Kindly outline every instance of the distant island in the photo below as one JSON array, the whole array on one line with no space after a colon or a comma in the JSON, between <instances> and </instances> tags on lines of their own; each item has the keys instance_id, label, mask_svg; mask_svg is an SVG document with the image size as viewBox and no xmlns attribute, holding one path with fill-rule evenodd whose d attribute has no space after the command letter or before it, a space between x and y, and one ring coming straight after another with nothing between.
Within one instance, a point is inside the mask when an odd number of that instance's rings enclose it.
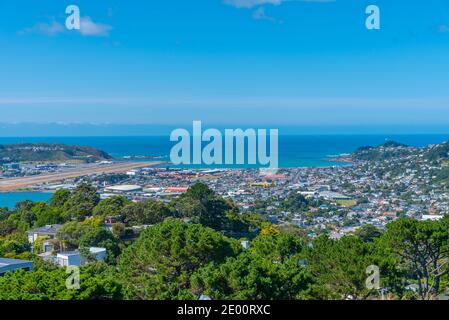
<instances>
[{"instance_id":1,"label":"distant island","mask_svg":"<svg viewBox=\"0 0 449 320\"><path fill-rule=\"evenodd\" d=\"M99 161L112 159L113 157L101 150L92 147L84 146L71 146L62 144L32 143L25 143L23 144L14 144L0 145L0 163L23 162L55 162L74 161L88 163Z\"/></svg>"}]
</instances>

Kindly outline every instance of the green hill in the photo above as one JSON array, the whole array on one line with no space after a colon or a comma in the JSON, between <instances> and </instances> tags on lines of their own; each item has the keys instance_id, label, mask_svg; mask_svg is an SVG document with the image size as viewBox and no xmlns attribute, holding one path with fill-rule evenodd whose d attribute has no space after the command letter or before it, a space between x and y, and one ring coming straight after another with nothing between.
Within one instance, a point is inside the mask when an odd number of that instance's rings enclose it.
<instances>
[{"instance_id":1,"label":"green hill","mask_svg":"<svg viewBox=\"0 0 449 320\"><path fill-rule=\"evenodd\" d=\"M390 141L376 147L368 146L362 147L357 149L351 156L353 160L369 161L373 161L384 160L412 155L416 152L416 148L410 147L404 144L399 143L394 141Z\"/></svg>"},{"instance_id":2,"label":"green hill","mask_svg":"<svg viewBox=\"0 0 449 320\"><path fill-rule=\"evenodd\" d=\"M449 141L441 144L439 144L430 148L425 154L425 158L432 161L439 160L448 159L449 157Z\"/></svg>"},{"instance_id":3,"label":"green hill","mask_svg":"<svg viewBox=\"0 0 449 320\"><path fill-rule=\"evenodd\" d=\"M25 144L16 144L0 145L0 163L17 162L55 162L72 161L93 162L102 160L113 159L110 155L105 152L92 147L80 146L70 146L62 144L49 144L41 143L35 144L27 143Z\"/></svg>"}]
</instances>

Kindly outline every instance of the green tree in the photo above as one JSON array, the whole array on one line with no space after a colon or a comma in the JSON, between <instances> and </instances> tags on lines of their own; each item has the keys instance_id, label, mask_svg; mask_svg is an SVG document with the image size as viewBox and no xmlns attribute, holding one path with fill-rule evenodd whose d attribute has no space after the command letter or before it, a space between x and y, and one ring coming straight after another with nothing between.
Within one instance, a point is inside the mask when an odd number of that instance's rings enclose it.
<instances>
[{"instance_id":1,"label":"green tree","mask_svg":"<svg viewBox=\"0 0 449 320\"><path fill-rule=\"evenodd\" d=\"M3 237L0 237L0 257L4 257L6 256L11 258L23 253L30 251L30 245L26 234L21 232L15 232Z\"/></svg>"},{"instance_id":2,"label":"green tree","mask_svg":"<svg viewBox=\"0 0 449 320\"><path fill-rule=\"evenodd\" d=\"M368 276L366 271L369 266L374 265L376 261L372 257L372 249L371 245L364 242L359 238L354 236L347 236L338 240L334 240L321 236L314 240L311 246L308 248L306 256L311 271L317 282L313 289L313 295L319 299L344 299L350 295L358 299L364 299L371 295L378 293L366 287L366 280Z\"/></svg>"},{"instance_id":3,"label":"green tree","mask_svg":"<svg viewBox=\"0 0 449 320\"><path fill-rule=\"evenodd\" d=\"M69 290L66 286L66 280L68 276L65 268L52 269L48 267L38 267L32 272L26 272L22 270L7 274L0 278L0 300L95 300L118 299L122 298L121 286L113 270L101 263L80 267L80 290Z\"/></svg>"},{"instance_id":4,"label":"green tree","mask_svg":"<svg viewBox=\"0 0 449 320\"><path fill-rule=\"evenodd\" d=\"M110 263L114 262L116 257L120 254L119 240L112 233L105 229L100 227L101 228L87 228L80 238L79 243L81 248L97 247L106 248L107 250L107 257L106 262Z\"/></svg>"},{"instance_id":5,"label":"green tree","mask_svg":"<svg viewBox=\"0 0 449 320\"><path fill-rule=\"evenodd\" d=\"M52 207L63 208L65 204L69 199L71 195L71 193L70 191L65 189L60 189L62 190L58 190L55 192L50 200L49 205Z\"/></svg>"},{"instance_id":6,"label":"green tree","mask_svg":"<svg viewBox=\"0 0 449 320\"><path fill-rule=\"evenodd\" d=\"M97 216L110 217L115 217L121 215L124 207L131 202L123 196L114 196L109 198L108 198L101 201L96 206L93 211L93 215Z\"/></svg>"},{"instance_id":7,"label":"green tree","mask_svg":"<svg viewBox=\"0 0 449 320\"><path fill-rule=\"evenodd\" d=\"M79 247L81 238L88 230L94 228L84 223L74 221L66 223L59 231L58 229L57 237L62 243L64 250L75 249Z\"/></svg>"},{"instance_id":8,"label":"green tree","mask_svg":"<svg viewBox=\"0 0 449 320\"><path fill-rule=\"evenodd\" d=\"M202 294L206 294L210 296L214 299L253 300L271 300L306 299L310 297L310 292L313 279L307 267L299 266L297 257L291 257L285 260L281 263L274 263L272 259L260 255L254 256L249 252L245 252L236 257L231 257L221 264L212 263L196 272L192 277L192 291L197 295Z\"/></svg>"},{"instance_id":9,"label":"green tree","mask_svg":"<svg viewBox=\"0 0 449 320\"><path fill-rule=\"evenodd\" d=\"M289 211L298 212L306 210L309 206L309 201L302 195L297 192L291 192L287 197L283 202L281 206L285 209L283 210Z\"/></svg>"},{"instance_id":10,"label":"green tree","mask_svg":"<svg viewBox=\"0 0 449 320\"><path fill-rule=\"evenodd\" d=\"M445 217L442 221L419 221L407 218L400 219L387 225L387 230L383 237L383 241L387 244L391 251L399 257L403 265L417 282L419 288L418 292L421 299L432 299L440 292L441 286L441 277L449 273L449 218Z\"/></svg>"},{"instance_id":11,"label":"green tree","mask_svg":"<svg viewBox=\"0 0 449 320\"><path fill-rule=\"evenodd\" d=\"M118 238L119 238L123 237L126 233L126 228L124 224L122 223L114 223L112 226L112 233Z\"/></svg>"},{"instance_id":12,"label":"green tree","mask_svg":"<svg viewBox=\"0 0 449 320\"><path fill-rule=\"evenodd\" d=\"M271 234L257 236L251 243L251 247L247 250L254 255L262 256L263 257L267 257L273 261L282 263L289 258L302 252L303 248L303 240L299 237L290 234L284 233L273 234L269 233Z\"/></svg>"},{"instance_id":13,"label":"green tree","mask_svg":"<svg viewBox=\"0 0 449 320\"><path fill-rule=\"evenodd\" d=\"M228 230L237 227L238 229L242 229L242 224L236 224L236 215L238 212L238 208L230 201L225 200L214 192L206 185L201 183L197 183L190 188L186 193L173 201L171 205L179 215L179 216L191 219L192 223L198 223L216 230Z\"/></svg>"},{"instance_id":14,"label":"green tree","mask_svg":"<svg viewBox=\"0 0 449 320\"><path fill-rule=\"evenodd\" d=\"M31 209L35 216L36 220L33 226L39 227L47 225L57 224L61 224L65 222L65 220L62 213L62 209L57 207L52 207L43 202L39 202L34 205Z\"/></svg>"},{"instance_id":15,"label":"green tree","mask_svg":"<svg viewBox=\"0 0 449 320\"><path fill-rule=\"evenodd\" d=\"M36 213L32 210L35 204L31 201L24 201L16 204L13 210L13 214L11 217L15 224L17 229L25 231L31 228L34 224L36 220Z\"/></svg>"},{"instance_id":16,"label":"green tree","mask_svg":"<svg viewBox=\"0 0 449 320\"><path fill-rule=\"evenodd\" d=\"M71 194L69 199L65 202L64 207L65 214L70 217L81 221L87 216L92 215L93 210L100 200L97 192L96 188L91 185L85 183L81 183Z\"/></svg>"},{"instance_id":17,"label":"green tree","mask_svg":"<svg viewBox=\"0 0 449 320\"><path fill-rule=\"evenodd\" d=\"M382 235L382 231L370 224L366 224L368 225L364 225L356 230L353 234L359 237L364 241L367 242L371 242L378 238Z\"/></svg>"},{"instance_id":18,"label":"green tree","mask_svg":"<svg viewBox=\"0 0 449 320\"><path fill-rule=\"evenodd\" d=\"M222 264L212 263L201 269L192 277L193 292L198 294L203 293L210 295L215 299L242 299L246 300L275 299L304 299L309 298L314 280L307 265L301 263L304 259L302 258L303 244L302 239L294 235L286 233L258 235L251 243L250 248L238 256L229 258Z\"/></svg>"},{"instance_id":19,"label":"green tree","mask_svg":"<svg viewBox=\"0 0 449 320\"><path fill-rule=\"evenodd\" d=\"M163 222L147 229L142 233L137 241L127 248L120 258L119 265L119 272L123 280L126 297L133 299L167 299L196 298L189 290L190 284L190 277L195 271L211 262L221 263L227 257L236 255L240 249L239 242L231 240L212 230L196 224L186 224L176 219L168 219Z\"/></svg>"},{"instance_id":20,"label":"green tree","mask_svg":"<svg viewBox=\"0 0 449 320\"><path fill-rule=\"evenodd\" d=\"M16 230L16 227L13 221L9 220L4 220L6 221L0 221L0 237L6 236L10 234L15 230Z\"/></svg>"},{"instance_id":21,"label":"green tree","mask_svg":"<svg viewBox=\"0 0 449 320\"><path fill-rule=\"evenodd\" d=\"M158 223L163 221L163 220L171 215L171 212L167 206L163 202L150 199L145 201L136 203L131 203L127 205L123 208L122 213L124 218L124 222L128 225L149 225Z\"/></svg>"}]
</instances>

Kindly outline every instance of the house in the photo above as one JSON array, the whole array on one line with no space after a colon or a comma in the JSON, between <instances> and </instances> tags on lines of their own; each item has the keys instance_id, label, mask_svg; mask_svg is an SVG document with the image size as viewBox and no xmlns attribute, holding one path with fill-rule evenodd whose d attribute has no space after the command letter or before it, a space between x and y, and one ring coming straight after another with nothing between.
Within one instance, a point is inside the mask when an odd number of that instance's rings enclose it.
<instances>
[{"instance_id":1,"label":"house","mask_svg":"<svg viewBox=\"0 0 449 320\"><path fill-rule=\"evenodd\" d=\"M250 246L250 242L247 240L243 240L239 243L241 243L241 245L244 249L248 249Z\"/></svg>"},{"instance_id":2,"label":"house","mask_svg":"<svg viewBox=\"0 0 449 320\"><path fill-rule=\"evenodd\" d=\"M103 228L104 229L112 233L113 232L113 228L115 224L120 223L122 219L122 216L116 216L112 217L112 216L104 219Z\"/></svg>"},{"instance_id":3,"label":"house","mask_svg":"<svg viewBox=\"0 0 449 320\"><path fill-rule=\"evenodd\" d=\"M309 265L309 263L307 259L301 259L299 260L298 261L298 266L304 267Z\"/></svg>"},{"instance_id":4,"label":"house","mask_svg":"<svg viewBox=\"0 0 449 320\"><path fill-rule=\"evenodd\" d=\"M58 231L64 226L62 225L57 224L53 225L47 225L43 227L35 229L28 231L28 239L30 244L34 244L35 241L40 237L44 237L47 239L55 239Z\"/></svg>"},{"instance_id":5,"label":"house","mask_svg":"<svg viewBox=\"0 0 449 320\"><path fill-rule=\"evenodd\" d=\"M436 221L440 220L445 216L441 215L422 215L421 221Z\"/></svg>"},{"instance_id":6,"label":"house","mask_svg":"<svg viewBox=\"0 0 449 320\"><path fill-rule=\"evenodd\" d=\"M342 238L343 236L343 234L338 232L334 232L336 231L332 232L331 233L329 237L330 239L334 240L338 240Z\"/></svg>"},{"instance_id":7,"label":"house","mask_svg":"<svg viewBox=\"0 0 449 320\"><path fill-rule=\"evenodd\" d=\"M56 250L59 250L60 248L60 244L57 240L53 239L49 239L51 240L47 240L43 241L42 248L42 252L45 253L50 253Z\"/></svg>"},{"instance_id":8,"label":"house","mask_svg":"<svg viewBox=\"0 0 449 320\"><path fill-rule=\"evenodd\" d=\"M167 188L166 188L165 192L170 193L175 193L180 194L184 193L188 191L188 187L169 187Z\"/></svg>"},{"instance_id":9,"label":"house","mask_svg":"<svg viewBox=\"0 0 449 320\"><path fill-rule=\"evenodd\" d=\"M0 258L0 276L4 275L7 272L13 272L20 269L24 269L26 271L31 271L33 268L33 263L32 261L20 260L14 259Z\"/></svg>"},{"instance_id":10,"label":"house","mask_svg":"<svg viewBox=\"0 0 449 320\"><path fill-rule=\"evenodd\" d=\"M82 256L81 252L78 250L73 251L69 252L58 253L56 257L56 262L59 266L63 267L72 266L79 266L83 265L87 263L87 258ZM105 248L89 247L89 253L98 261L103 261L106 257L107 250Z\"/></svg>"},{"instance_id":11,"label":"house","mask_svg":"<svg viewBox=\"0 0 449 320\"><path fill-rule=\"evenodd\" d=\"M345 200L352 200L352 197L344 195L339 193L328 191L324 191L319 193L320 197L324 198L324 199L332 201Z\"/></svg>"}]
</instances>

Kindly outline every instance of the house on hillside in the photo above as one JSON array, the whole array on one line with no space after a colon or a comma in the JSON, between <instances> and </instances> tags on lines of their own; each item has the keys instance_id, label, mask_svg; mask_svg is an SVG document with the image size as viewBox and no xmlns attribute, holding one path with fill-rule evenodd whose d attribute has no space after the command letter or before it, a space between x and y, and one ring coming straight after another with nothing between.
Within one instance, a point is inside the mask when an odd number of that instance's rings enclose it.
<instances>
[{"instance_id":1,"label":"house on hillside","mask_svg":"<svg viewBox=\"0 0 449 320\"><path fill-rule=\"evenodd\" d=\"M40 237L44 237L47 239L55 239L58 231L63 227L63 225L57 224L53 225L46 225L46 226L28 231L28 237L29 243L33 245L36 240Z\"/></svg>"},{"instance_id":2,"label":"house on hillside","mask_svg":"<svg viewBox=\"0 0 449 320\"><path fill-rule=\"evenodd\" d=\"M13 272L17 270L22 269L26 271L32 271L33 267L33 263L32 261L20 260L14 259L0 258L0 276L2 276L6 273L9 272Z\"/></svg>"},{"instance_id":3,"label":"house on hillside","mask_svg":"<svg viewBox=\"0 0 449 320\"><path fill-rule=\"evenodd\" d=\"M87 256L85 258L79 250L74 250L76 251L58 253L56 257L55 261L58 265L62 267L73 266L82 266L88 262ZM104 248L91 247L89 250L89 254L97 261L104 261L108 251Z\"/></svg>"}]
</instances>

